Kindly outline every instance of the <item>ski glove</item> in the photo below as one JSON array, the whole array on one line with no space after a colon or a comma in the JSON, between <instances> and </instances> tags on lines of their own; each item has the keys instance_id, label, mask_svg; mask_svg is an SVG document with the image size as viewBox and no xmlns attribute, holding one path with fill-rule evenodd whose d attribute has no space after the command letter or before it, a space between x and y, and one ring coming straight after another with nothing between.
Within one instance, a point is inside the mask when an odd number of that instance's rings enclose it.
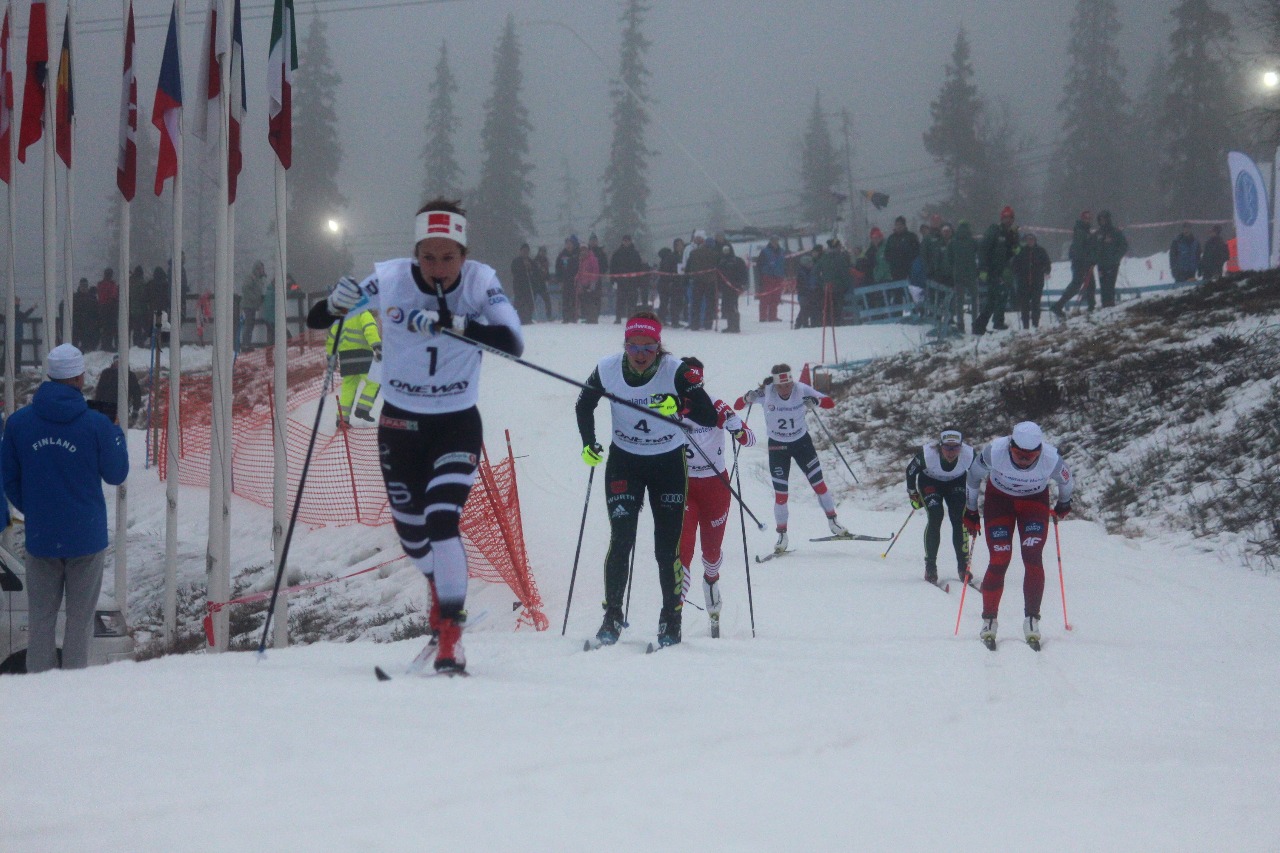
<instances>
[{"instance_id":1,"label":"ski glove","mask_svg":"<svg viewBox=\"0 0 1280 853\"><path fill-rule=\"evenodd\" d=\"M660 394L653 397L648 405L649 407L665 417L671 418L677 416L679 409L677 399L675 396L668 394Z\"/></svg>"},{"instance_id":2,"label":"ski glove","mask_svg":"<svg viewBox=\"0 0 1280 853\"><path fill-rule=\"evenodd\" d=\"M924 506L924 502L920 493L914 489L909 492L909 499L913 510L919 510Z\"/></svg>"},{"instance_id":3,"label":"ski glove","mask_svg":"<svg viewBox=\"0 0 1280 853\"><path fill-rule=\"evenodd\" d=\"M1071 510L1071 501L1059 501L1053 509L1056 518L1060 520L1066 518L1069 514Z\"/></svg>"},{"instance_id":4,"label":"ski glove","mask_svg":"<svg viewBox=\"0 0 1280 853\"><path fill-rule=\"evenodd\" d=\"M439 311L415 308L409 311L405 320L406 329L411 332L418 333L424 332L430 335L438 334L443 325L460 334L465 330L466 318L455 315L449 315L447 323L442 323Z\"/></svg>"},{"instance_id":5,"label":"ski glove","mask_svg":"<svg viewBox=\"0 0 1280 853\"><path fill-rule=\"evenodd\" d=\"M588 466L593 467L597 466L604 459L604 451L599 443L592 443L584 446L581 456L583 460Z\"/></svg>"},{"instance_id":6,"label":"ski glove","mask_svg":"<svg viewBox=\"0 0 1280 853\"><path fill-rule=\"evenodd\" d=\"M963 518L963 525L966 531L974 538L978 537L981 531L981 518L977 510L970 510L966 509Z\"/></svg>"},{"instance_id":7,"label":"ski glove","mask_svg":"<svg viewBox=\"0 0 1280 853\"><path fill-rule=\"evenodd\" d=\"M338 316L343 316L362 299L363 295L357 282L349 276L344 276L337 283L327 298L329 313Z\"/></svg>"},{"instance_id":8,"label":"ski glove","mask_svg":"<svg viewBox=\"0 0 1280 853\"><path fill-rule=\"evenodd\" d=\"M812 397L805 397L803 401L806 407L812 409L817 407L819 403L819 399Z\"/></svg>"}]
</instances>

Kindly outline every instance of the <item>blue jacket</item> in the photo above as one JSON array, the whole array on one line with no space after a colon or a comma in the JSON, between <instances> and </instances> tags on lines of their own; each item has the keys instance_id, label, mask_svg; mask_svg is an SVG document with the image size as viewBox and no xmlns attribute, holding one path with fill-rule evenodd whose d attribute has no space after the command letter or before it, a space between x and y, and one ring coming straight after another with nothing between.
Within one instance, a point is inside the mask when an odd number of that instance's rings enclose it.
<instances>
[{"instance_id":1,"label":"blue jacket","mask_svg":"<svg viewBox=\"0 0 1280 853\"><path fill-rule=\"evenodd\" d=\"M0 443L0 468L7 497L26 517L26 548L32 555L48 558L68 558L97 553L108 546L107 518L102 482L117 486L126 480L129 466L124 432L100 412L89 410L81 390L73 386L47 380L36 391L32 404L16 411L9 419Z\"/></svg>"}]
</instances>

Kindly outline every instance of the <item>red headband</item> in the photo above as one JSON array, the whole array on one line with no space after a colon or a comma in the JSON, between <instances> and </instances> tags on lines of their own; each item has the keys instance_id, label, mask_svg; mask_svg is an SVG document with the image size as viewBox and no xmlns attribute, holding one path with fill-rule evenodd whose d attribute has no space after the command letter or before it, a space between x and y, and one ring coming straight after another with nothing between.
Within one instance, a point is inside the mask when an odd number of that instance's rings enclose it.
<instances>
[{"instance_id":1,"label":"red headband","mask_svg":"<svg viewBox=\"0 0 1280 853\"><path fill-rule=\"evenodd\" d=\"M652 338L657 342L661 341L662 324L657 320L637 317L628 320L625 329L625 338L629 338L635 335L644 335Z\"/></svg>"}]
</instances>

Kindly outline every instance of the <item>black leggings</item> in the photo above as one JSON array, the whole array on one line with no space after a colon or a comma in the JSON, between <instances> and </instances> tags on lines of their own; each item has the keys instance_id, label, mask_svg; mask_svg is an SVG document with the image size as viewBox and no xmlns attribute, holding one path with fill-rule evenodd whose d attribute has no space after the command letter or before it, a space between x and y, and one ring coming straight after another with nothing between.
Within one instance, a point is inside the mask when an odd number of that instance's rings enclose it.
<instances>
[{"instance_id":1,"label":"black leggings","mask_svg":"<svg viewBox=\"0 0 1280 853\"><path fill-rule=\"evenodd\" d=\"M634 454L611 445L605 469L607 489L606 509L609 515L611 539L605 562L605 607L621 610L626 588L631 554L635 546L638 521L646 488L654 520L654 549L665 614L674 614L680 610L683 573L679 559L679 543L683 527L685 501L687 493L687 469L684 448L647 456Z\"/></svg>"},{"instance_id":2,"label":"black leggings","mask_svg":"<svg viewBox=\"0 0 1280 853\"><path fill-rule=\"evenodd\" d=\"M476 407L456 412L432 415L409 412L384 402L378 433L381 466L397 534L407 555L424 574L434 578L442 606L461 603L465 600L467 569L458 526L475 474L483 438L481 417Z\"/></svg>"},{"instance_id":3,"label":"black leggings","mask_svg":"<svg viewBox=\"0 0 1280 853\"><path fill-rule=\"evenodd\" d=\"M966 477L962 476L946 481L937 480L921 473L917 480L917 487L924 501L927 515L927 524L924 535L926 566L935 567L940 544L944 510L950 519L952 530L952 543L955 550L958 570L964 570L968 560L968 547L962 520L965 507L965 493Z\"/></svg>"}]
</instances>

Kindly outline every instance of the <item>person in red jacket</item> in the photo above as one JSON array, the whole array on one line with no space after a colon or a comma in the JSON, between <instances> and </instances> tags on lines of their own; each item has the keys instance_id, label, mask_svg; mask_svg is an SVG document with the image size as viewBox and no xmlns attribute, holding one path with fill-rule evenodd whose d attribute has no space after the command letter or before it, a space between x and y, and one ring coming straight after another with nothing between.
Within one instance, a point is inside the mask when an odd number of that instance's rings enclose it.
<instances>
[{"instance_id":1,"label":"person in red jacket","mask_svg":"<svg viewBox=\"0 0 1280 853\"><path fill-rule=\"evenodd\" d=\"M785 553L788 546L788 479L792 459L801 468L812 486L827 517L832 535L847 536L848 532L837 520L834 499L825 484L821 465L808 431L805 416L806 408L835 408L833 399L804 383L796 381L788 364L783 363L772 366L770 376L765 378L757 389L749 390L735 402L734 408L740 410L758 401L762 402L769 441L769 465L775 493L774 513L778 537L774 553Z\"/></svg>"}]
</instances>

